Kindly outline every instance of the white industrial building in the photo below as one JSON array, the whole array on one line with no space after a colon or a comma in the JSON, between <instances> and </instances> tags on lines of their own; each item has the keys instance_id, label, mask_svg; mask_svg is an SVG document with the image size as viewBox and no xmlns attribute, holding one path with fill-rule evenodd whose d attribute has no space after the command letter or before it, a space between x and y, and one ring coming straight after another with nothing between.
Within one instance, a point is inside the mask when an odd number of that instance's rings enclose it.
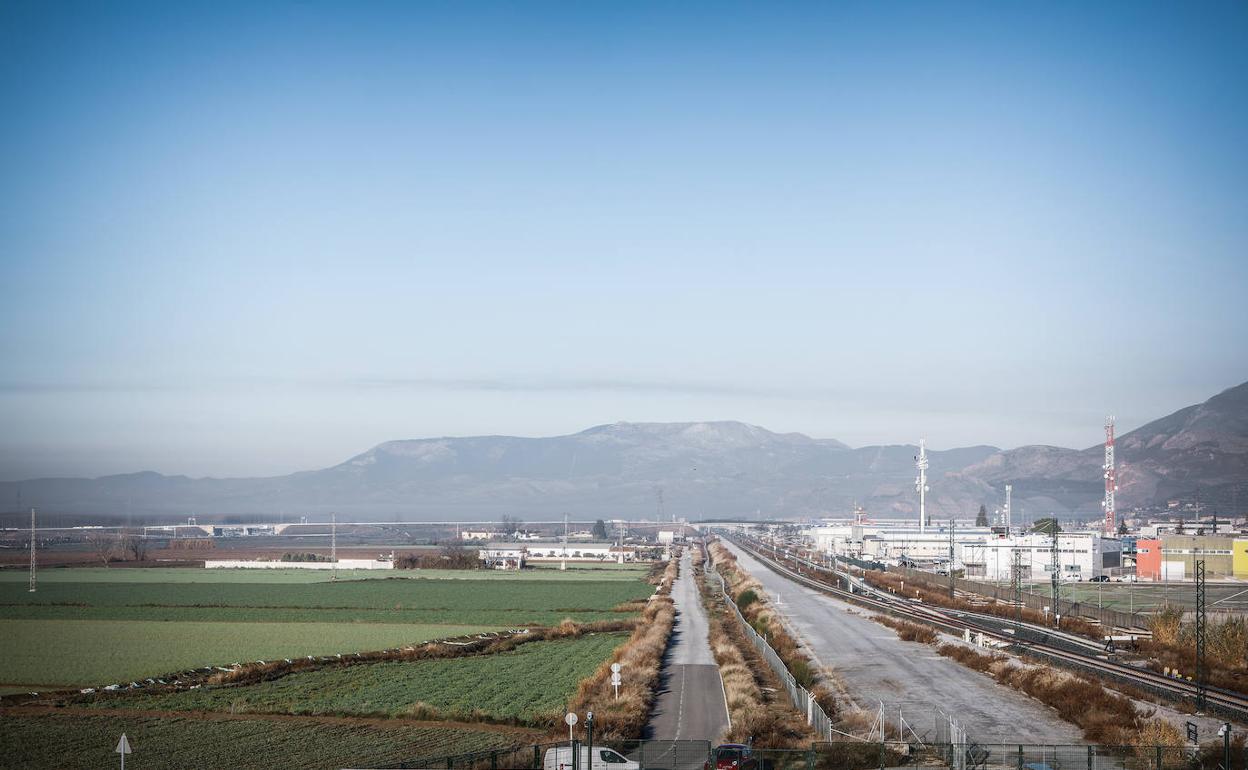
<instances>
[{"instance_id":1,"label":"white industrial building","mask_svg":"<svg viewBox=\"0 0 1248 770\"><path fill-rule=\"evenodd\" d=\"M254 569L347 570L383 570L394 569L394 561L389 559L339 559L335 562L327 561L318 561L300 562L275 560L271 561L253 560L205 560L205 569L237 569L241 568Z\"/></svg>"},{"instance_id":2,"label":"white industrial building","mask_svg":"<svg viewBox=\"0 0 1248 770\"><path fill-rule=\"evenodd\" d=\"M1011 537L992 538L979 542L967 542L963 544L961 559L968 578L995 581L1010 580L1015 551L1020 552L1020 562L1025 580L1050 580L1053 572L1053 537L1041 534L1030 534ZM1059 578L1065 580L1084 580L1118 570L1121 566L1121 541L1093 532L1059 533L1057 540L1057 555Z\"/></svg>"},{"instance_id":3,"label":"white industrial building","mask_svg":"<svg viewBox=\"0 0 1248 770\"><path fill-rule=\"evenodd\" d=\"M947 527L928 526L924 532L912 525L845 523L812 528L806 533L820 552L896 564L907 562L921 565L948 562L950 554L950 537ZM954 569L963 569L969 579L1009 580L1014 551L1020 550L1025 579L1049 580L1052 567L1052 537L1040 534L1016 534L1008 537L1000 528L957 526L952 537ZM1060 577L1069 580L1085 580L1121 568L1121 541L1093 532L1059 533L1058 550Z\"/></svg>"},{"instance_id":4,"label":"white industrial building","mask_svg":"<svg viewBox=\"0 0 1248 770\"><path fill-rule=\"evenodd\" d=\"M607 542L570 543L565 546L560 542L538 542L516 543L506 542L504 543L490 543L479 550L479 559L487 563L517 563L521 565L527 562L546 561L600 561L617 560L620 552L614 544ZM625 547L623 551L625 561L633 561L635 556L633 548Z\"/></svg>"}]
</instances>

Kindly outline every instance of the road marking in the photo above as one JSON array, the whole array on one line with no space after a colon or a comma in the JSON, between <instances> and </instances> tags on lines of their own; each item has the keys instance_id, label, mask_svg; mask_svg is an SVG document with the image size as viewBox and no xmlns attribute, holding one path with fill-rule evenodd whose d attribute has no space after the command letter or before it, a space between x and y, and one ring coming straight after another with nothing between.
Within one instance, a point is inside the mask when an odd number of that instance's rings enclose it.
<instances>
[{"instance_id":1,"label":"road marking","mask_svg":"<svg viewBox=\"0 0 1248 770\"><path fill-rule=\"evenodd\" d=\"M1222 602L1228 601L1234 598L1243 594L1248 593L1248 589L1245 589L1229 596L1223 598L1215 601L1213 604L1218 604Z\"/></svg>"}]
</instances>

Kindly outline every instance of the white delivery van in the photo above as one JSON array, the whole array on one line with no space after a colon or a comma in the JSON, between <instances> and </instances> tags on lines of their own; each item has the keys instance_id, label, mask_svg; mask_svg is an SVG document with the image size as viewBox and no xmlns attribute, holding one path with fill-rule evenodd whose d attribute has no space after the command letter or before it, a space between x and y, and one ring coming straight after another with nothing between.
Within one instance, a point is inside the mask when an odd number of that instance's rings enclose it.
<instances>
[{"instance_id":1,"label":"white delivery van","mask_svg":"<svg viewBox=\"0 0 1248 770\"><path fill-rule=\"evenodd\" d=\"M580 744L577 770L640 770L640 764L628 759L614 750L606 747L593 746L592 767L590 762L589 747ZM543 770L573 770L573 754L570 746L559 746L547 750L544 757Z\"/></svg>"}]
</instances>

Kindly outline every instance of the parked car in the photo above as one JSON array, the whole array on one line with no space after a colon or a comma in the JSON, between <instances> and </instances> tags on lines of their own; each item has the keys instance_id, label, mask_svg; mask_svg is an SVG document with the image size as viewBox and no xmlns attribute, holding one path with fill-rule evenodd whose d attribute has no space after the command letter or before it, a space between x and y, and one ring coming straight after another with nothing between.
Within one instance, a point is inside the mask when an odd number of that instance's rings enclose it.
<instances>
[{"instance_id":1,"label":"parked car","mask_svg":"<svg viewBox=\"0 0 1248 770\"><path fill-rule=\"evenodd\" d=\"M705 763L704 770L768 770L755 756L751 746L744 744L721 744L712 751L710 759Z\"/></svg>"},{"instance_id":2,"label":"parked car","mask_svg":"<svg viewBox=\"0 0 1248 770\"><path fill-rule=\"evenodd\" d=\"M1098 575L1090 578L1089 582L1096 582L1101 583L1106 582L1110 582L1110 578L1105 575Z\"/></svg>"},{"instance_id":3,"label":"parked car","mask_svg":"<svg viewBox=\"0 0 1248 770\"><path fill-rule=\"evenodd\" d=\"M628 759L614 750L606 747L594 746L592 764L589 755L590 747L581 744L577 766L578 770L640 770L639 763ZM544 756L543 770L573 770L573 754L570 746L559 746L547 750Z\"/></svg>"}]
</instances>

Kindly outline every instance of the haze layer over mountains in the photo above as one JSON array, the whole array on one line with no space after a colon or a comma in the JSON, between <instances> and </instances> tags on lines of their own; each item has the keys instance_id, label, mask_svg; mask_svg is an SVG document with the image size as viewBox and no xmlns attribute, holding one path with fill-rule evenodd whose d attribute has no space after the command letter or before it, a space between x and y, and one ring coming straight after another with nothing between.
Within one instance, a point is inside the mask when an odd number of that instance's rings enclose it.
<instances>
[{"instance_id":1,"label":"haze layer over mountains","mask_svg":"<svg viewBox=\"0 0 1248 770\"><path fill-rule=\"evenodd\" d=\"M568 512L577 517L640 518L662 514L687 517L844 516L858 503L876 518L915 516L914 445L850 447L836 440L814 439L799 433L780 434L739 422L621 423L594 427L576 434L544 438L493 436L388 441L333 467L270 478L198 479L145 472L90 479L45 479L0 483L3 508L34 505L46 511L106 516L273 515L322 517L333 510L342 515L385 519L487 519L505 514L550 519ZM1200 500L1211 510L1226 512L1248 496L1248 382L1118 437L1119 508L1161 505L1172 499ZM987 445L931 452L929 511L934 519L973 515L981 503L992 509L1002 500L1005 483L1014 484L1015 512L1027 518L1051 513L1097 515L1102 492L1102 446L1080 450L1034 445L1004 451Z\"/></svg>"}]
</instances>

